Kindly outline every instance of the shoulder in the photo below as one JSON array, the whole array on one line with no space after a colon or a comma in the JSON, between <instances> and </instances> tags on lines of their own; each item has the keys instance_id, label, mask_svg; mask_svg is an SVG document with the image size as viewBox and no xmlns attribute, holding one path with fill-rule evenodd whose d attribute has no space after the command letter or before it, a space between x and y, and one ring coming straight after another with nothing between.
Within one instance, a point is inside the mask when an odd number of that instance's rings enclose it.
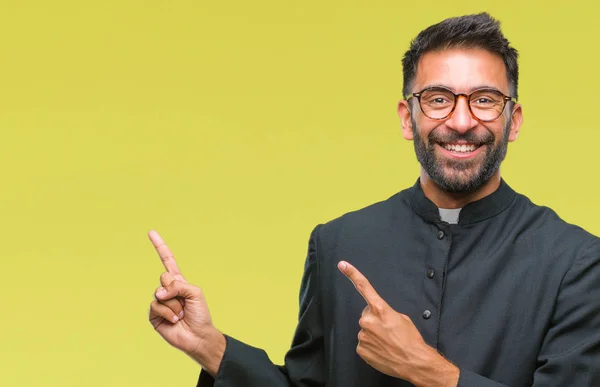
<instances>
[{"instance_id":1,"label":"shoulder","mask_svg":"<svg viewBox=\"0 0 600 387\"><path fill-rule=\"evenodd\" d=\"M396 193L387 199L369 205L363 208L353 211L344 214L323 224L318 227L318 240L327 247L333 247L341 241L347 242L350 240L358 242L368 236L387 234L396 229L399 223L405 223L400 220L405 220L413 214L407 198L409 189Z\"/></svg>"},{"instance_id":2,"label":"shoulder","mask_svg":"<svg viewBox=\"0 0 600 387\"><path fill-rule=\"evenodd\" d=\"M576 256L584 253L592 249L596 250L600 259L600 239L586 230L579 226L568 222L563 219L552 209L548 207L535 204L525 195L517 193L513 206L512 214L516 219L524 238L538 246L553 253L552 255L567 253L572 256L574 251Z\"/></svg>"}]
</instances>

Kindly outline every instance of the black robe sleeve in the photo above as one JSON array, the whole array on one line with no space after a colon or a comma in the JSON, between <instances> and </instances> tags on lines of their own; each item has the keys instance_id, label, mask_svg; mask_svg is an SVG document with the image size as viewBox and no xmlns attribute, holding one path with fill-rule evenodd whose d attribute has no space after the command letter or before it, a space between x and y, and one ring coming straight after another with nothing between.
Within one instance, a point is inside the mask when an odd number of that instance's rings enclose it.
<instances>
[{"instance_id":1,"label":"black robe sleeve","mask_svg":"<svg viewBox=\"0 0 600 387\"><path fill-rule=\"evenodd\" d=\"M324 338L319 285L318 238L319 225L313 231L310 238L308 251L300 293L300 303L299 320L291 347L285 357L285 365L279 366L272 363L264 350L247 345L231 337L226 336L226 350L215 379L203 370L196 387L324 387L326 375L324 356Z\"/></svg>"}]
</instances>

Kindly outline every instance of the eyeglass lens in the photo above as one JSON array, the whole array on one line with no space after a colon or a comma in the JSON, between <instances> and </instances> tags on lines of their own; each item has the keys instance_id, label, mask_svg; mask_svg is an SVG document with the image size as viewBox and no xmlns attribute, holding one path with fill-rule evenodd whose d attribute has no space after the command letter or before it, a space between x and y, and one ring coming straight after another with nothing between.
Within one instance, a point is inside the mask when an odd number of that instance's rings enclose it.
<instances>
[{"instance_id":1,"label":"eyeglass lens","mask_svg":"<svg viewBox=\"0 0 600 387\"><path fill-rule=\"evenodd\" d=\"M491 121L497 119L502 113L505 104L504 97L500 92L493 90L479 90L470 95L469 105L473 114L479 119L483 121ZM454 94L448 90L442 89L430 89L422 92L420 99L421 109L426 116L432 119L442 119L448 116L454 109L456 102L456 98Z\"/></svg>"}]
</instances>

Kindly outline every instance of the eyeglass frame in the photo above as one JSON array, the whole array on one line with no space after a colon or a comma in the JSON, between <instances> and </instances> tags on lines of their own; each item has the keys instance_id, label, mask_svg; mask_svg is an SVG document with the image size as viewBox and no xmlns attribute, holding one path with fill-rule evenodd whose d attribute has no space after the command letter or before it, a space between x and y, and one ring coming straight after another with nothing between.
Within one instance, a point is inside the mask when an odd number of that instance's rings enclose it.
<instances>
[{"instance_id":1,"label":"eyeglass frame","mask_svg":"<svg viewBox=\"0 0 600 387\"><path fill-rule=\"evenodd\" d=\"M407 98L405 98L407 101L414 97L418 100L418 104L421 111L427 118L436 121L443 121L449 119L455 111L460 96L466 97L467 105L471 116L480 122L492 122L498 119L503 113L508 102L518 103L516 97L507 96L498 89L485 87L477 89L468 94L462 93L455 93L451 90L445 87L439 86L429 86L418 92L413 93ZM452 108L446 116L442 118L430 118L423 110L421 103L421 96L423 92L430 90L434 90L436 89L446 90L454 95L454 103ZM472 110L470 103L470 99L472 95L478 92L485 91L485 90L497 92L502 96L503 106L497 117L490 120L483 120L476 116Z\"/></svg>"}]
</instances>

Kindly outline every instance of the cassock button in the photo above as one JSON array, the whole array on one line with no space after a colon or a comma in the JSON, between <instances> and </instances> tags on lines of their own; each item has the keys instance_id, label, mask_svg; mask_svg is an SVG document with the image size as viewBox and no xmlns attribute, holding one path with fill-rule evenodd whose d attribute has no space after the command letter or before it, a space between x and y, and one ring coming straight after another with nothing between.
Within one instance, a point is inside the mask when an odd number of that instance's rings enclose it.
<instances>
[{"instance_id":1,"label":"cassock button","mask_svg":"<svg viewBox=\"0 0 600 387\"><path fill-rule=\"evenodd\" d=\"M431 316L431 312L429 310L425 310L422 315L423 318L425 319L429 319Z\"/></svg>"},{"instance_id":2,"label":"cassock button","mask_svg":"<svg viewBox=\"0 0 600 387\"><path fill-rule=\"evenodd\" d=\"M431 279L432 278L434 277L435 273L436 272L432 269L428 269L427 272L427 277Z\"/></svg>"},{"instance_id":3,"label":"cassock button","mask_svg":"<svg viewBox=\"0 0 600 387\"><path fill-rule=\"evenodd\" d=\"M444 233L442 230L439 230L437 234L437 238L441 240L442 239L443 239L445 234Z\"/></svg>"}]
</instances>

